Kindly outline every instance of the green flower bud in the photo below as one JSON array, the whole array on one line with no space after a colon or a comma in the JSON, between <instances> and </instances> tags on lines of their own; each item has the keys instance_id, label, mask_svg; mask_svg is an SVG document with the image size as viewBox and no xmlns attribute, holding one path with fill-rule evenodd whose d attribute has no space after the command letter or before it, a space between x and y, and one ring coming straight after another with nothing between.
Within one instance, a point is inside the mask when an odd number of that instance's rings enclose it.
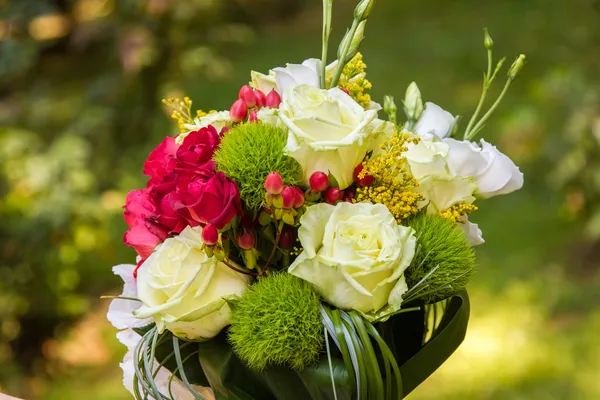
<instances>
[{"instance_id":1,"label":"green flower bud","mask_svg":"<svg viewBox=\"0 0 600 400\"><path fill-rule=\"evenodd\" d=\"M363 21L367 19L371 12L371 10L375 1L376 0L362 0L357 6L355 9L354 14L354 18L359 21Z\"/></svg>"},{"instance_id":2,"label":"green flower bud","mask_svg":"<svg viewBox=\"0 0 600 400\"><path fill-rule=\"evenodd\" d=\"M364 38L364 32L366 21L362 21L358 26L354 35L351 39L350 36L350 31L347 32L339 46L338 53L338 60L345 62L349 61L355 56L359 49L361 43ZM346 46L348 41L350 41L350 43L346 57L342 54L343 50Z\"/></svg>"},{"instance_id":3,"label":"green flower bud","mask_svg":"<svg viewBox=\"0 0 600 400\"><path fill-rule=\"evenodd\" d=\"M489 33L487 28L484 28L484 44L486 48L486 49L491 50L493 47L493 41Z\"/></svg>"},{"instance_id":4,"label":"green flower bud","mask_svg":"<svg viewBox=\"0 0 600 400\"><path fill-rule=\"evenodd\" d=\"M511 80L515 78L522 68L525 62L526 57L524 54L520 54L517 58L513 63L508 72L508 76Z\"/></svg>"},{"instance_id":5,"label":"green flower bud","mask_svg":"<svg viewBox=\"0 0 600 400\"><path fill-rule=\"evenodd\" d=\"M419 88L415 82L411 82L407 89L404 102L404 109L408 119L414 121L419 119L423 111L424 107L423 102Z\"/></svg>"},{"instance_id":6,"label":"green flower bud","mask_svg":"<svg viewBox=\"0 0 600 400\"><path fill-rule=\"evenodd\" d=\"M389 95L385 95L384 98L384 111L389 117L390 121L395 122L397 113L397 107L394 100L394 97Z\"/></svg>"}]
</instances>

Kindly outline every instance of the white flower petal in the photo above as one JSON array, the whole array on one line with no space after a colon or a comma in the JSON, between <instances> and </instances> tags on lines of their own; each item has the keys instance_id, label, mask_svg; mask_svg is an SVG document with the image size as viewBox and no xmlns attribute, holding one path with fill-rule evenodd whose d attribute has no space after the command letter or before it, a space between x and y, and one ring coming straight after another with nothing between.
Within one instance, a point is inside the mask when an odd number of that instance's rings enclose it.
<instances>
[{"instance_id":1,"label":"white flower petal","mask_svg":"<svg viewBox=\"0 0 600 400\"><path fill-rule=\"evenodd\" d=\"M119 299L113 299L110 304L107 314L107 318L113 325L116 329L137 328L149 325L153 321L150 319L138 319L133 315L133 311L139 309L142 303L138 301ZM124 287L121 296L125 297L138 298L137 288L137 284L133 275L136 265L118 265L113 268L113 272L124 280Z\"/></svg>"},{"instance_id":2,"label":"white flower petal","mask_svg":"<svg viewBox=\"0 0 600 400\"><path fill-rule=\"evenodd\" d=\"M452 132L458 120L459 119L437 105L427 101L423 113L414 128L414 132L419 136L423 136L427 134L433 134L442 139L448 137Z\"/></svg>"}]
</instances>

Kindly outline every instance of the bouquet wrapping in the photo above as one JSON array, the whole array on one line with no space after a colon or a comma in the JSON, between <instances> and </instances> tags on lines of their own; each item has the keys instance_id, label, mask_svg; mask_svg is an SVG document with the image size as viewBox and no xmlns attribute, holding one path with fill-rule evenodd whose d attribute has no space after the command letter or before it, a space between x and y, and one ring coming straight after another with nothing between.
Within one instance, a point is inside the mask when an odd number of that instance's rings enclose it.
<instances>
[{"instance_id":1,"label":"bouquet wrapping","mask_svg":"<svg viewBox=\"0 0 600 400\"><path fill-rule=\"evenodd\" d=\"M359 49L374 0L360 0L333 62L327 63L332 2L324 0L322 58L274 68L266 73L252 72L228 111L193 111L191 99L164 99L181 133L166 138L149 155L142 171L149 177L146 187L129 193L123 215L129 228L123 240L138 253L136 265L118 265L112 270L124 280L124 290L111 303L107 317L120 332L116 335L129 350L122 363L124 384L136 399L402 399L436 370L464 340L469 316L469 300L465 288L475 268L474 247L484 242L480 228L471 220L477 201L521 189L524 175L510 159L487 141L473 142L525 62L521 54L508 70L504 90L485 112L487 91L503 67L504 59L493 66L491 38L486 30L484 40L489 60L480 103L463 130L458 118L435 104L424 101L415 82L409 85L402 103L405 118L400 118L393 96L386 96L382 106L371 99L364 59Z\"/></svg>"}]
</instances>

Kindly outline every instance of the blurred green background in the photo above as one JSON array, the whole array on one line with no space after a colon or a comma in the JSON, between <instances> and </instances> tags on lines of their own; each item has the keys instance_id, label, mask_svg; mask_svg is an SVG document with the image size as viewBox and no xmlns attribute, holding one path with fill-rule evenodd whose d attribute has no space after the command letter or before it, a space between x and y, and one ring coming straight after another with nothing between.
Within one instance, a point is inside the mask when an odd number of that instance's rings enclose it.
<instances>
[{"instance_id":1,"label":"blurred green background","mask_svg":"<svg viewBox=\"0 0 600 400\"><path fill-rule=\"evenodd\" d=\"M127 399L118 363L125 350L114 338L115 331L104 319L107 303L98 296L120 292L120 281L111 274L111 265L134 262L134 252L121 244L125 226L120 212L127 191L143 186L142 164L149 151L165 136L177 132L160 103L161 97L190 95L198 109L228 109L252 68L258 71L320 55L321 1L309 0L0 0L0 391L30 399ZM468 118L478 101L485 62L482 28L487 26L495 40L495 57L507 56L510 63L519 52L527 53L527 64L483 136L509 155L525 171L525 188L518 193L479 203L480 210L471 217L483 230L487 243L477 249L481 268L471 284L472 316L467 338L455 355L412 395L409 399L600 399L600 139L600 2L588 0L407 1L378 0L368 25L363 50L376 101L389 93L401 98L408 83L417 81L425 98ZM335 42L350 22L354 0L335 0Z\"/></svg>"}]
</instances>

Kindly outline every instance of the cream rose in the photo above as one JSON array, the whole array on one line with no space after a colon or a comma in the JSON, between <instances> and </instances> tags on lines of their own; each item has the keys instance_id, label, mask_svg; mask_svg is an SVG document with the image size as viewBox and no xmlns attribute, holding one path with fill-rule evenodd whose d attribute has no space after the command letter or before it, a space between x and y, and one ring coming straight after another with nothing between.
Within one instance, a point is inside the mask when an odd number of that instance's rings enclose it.
<instances>
[{"instance_id":1,"label":"cream rose","mask_svg":"<svg viewBox=\"0 0 600 400\"><path fill-rule=\"evenodd\" d=\"M184 127L190 131L183 133L176 138L176 143L180 145L188 134L193 131L196 131L211 125L219 132L225 127L231 123L231 120L229 111L221 111L217 112L212 112L202 117L194 119L194 124L185 124Z\"/></svg>"},{"instance_id":2,"label":"cream rose","mask_svg":"<svg viewBox=\"0 0 600 400\"><path fill-rule=\"evenodd\" d=\"M399 225L388 209L383 204L359 203L355 204L340 203L335 206L323 203L308 207L300 222L299 237L304 250L290 267L288 272L311 283L322 297L331 304L342 309L356 309L371 319L380 318L400 308L402 301L402 295L408 290L404 276L404 271L409 265L415 253L416 239L413 229Z\"/></svg>"},{"instance_id":3,"label":"cream rose","mask_svg":"<svg viewBox=\"0 0 600 400\"><path fill-rule=\"evenodd\" d=\"M234 271L213 257L208 257L204 250L201 238L202 227L187 227L177 236L168 239L156 248L154 252L141 266L138 272L137 285L138 297L144 305L133 313L139 318L152 317L160 331L166 329L183 339L206 340L216 336L223 328L229 324L230 312L226 299L241 295L249 285L248 277Z\"/></svg>"},{"instance_id":4,"label":"cream rose","mask_svg":"<svg viewBox=\"0 0 600 400\"><path fill-rule=\"evenodd\" d=\"M305 185L313 172L320 171L331 174L337 180L340 190L352 185L354 168L362 161L382 125L373 123L378 115L376 110L366 110L340 89L336 88L325 90L307 85L300 85L285 91L278 115L279 120L288 130L288 140L284 151L299 162L303 169Z\"/></svg>"}]
</instances>

